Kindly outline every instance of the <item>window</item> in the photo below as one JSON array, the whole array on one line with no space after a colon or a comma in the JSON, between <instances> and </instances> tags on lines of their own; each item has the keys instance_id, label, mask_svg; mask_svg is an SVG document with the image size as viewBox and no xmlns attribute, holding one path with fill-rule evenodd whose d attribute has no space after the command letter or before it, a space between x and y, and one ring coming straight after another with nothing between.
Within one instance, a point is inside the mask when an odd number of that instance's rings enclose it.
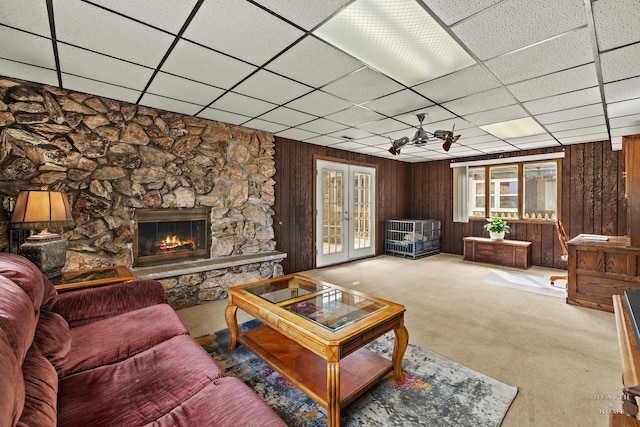
<instances>
[{"instance_id":1,"label":"window","mask_svg":"<svg viewBox=\"0 0 640 427\"><path fill-rule=\"evenodd\" d=\"M467 177L469 218L474 219L496 216L506 218L525 220L554 220L558 215L557 211L559 194L558 183L558 164L556 159L551 161L510 164L504 164L497 166L476 166L468 168Z\"/></svg>"}]
</instances>

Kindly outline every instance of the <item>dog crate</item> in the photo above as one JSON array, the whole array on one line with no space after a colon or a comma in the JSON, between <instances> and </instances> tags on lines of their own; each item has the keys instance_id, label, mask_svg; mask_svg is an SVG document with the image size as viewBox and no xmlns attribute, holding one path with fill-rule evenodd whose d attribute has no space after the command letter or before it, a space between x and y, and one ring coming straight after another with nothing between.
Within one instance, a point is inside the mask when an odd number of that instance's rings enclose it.
<instances>
[{"instance_id":1,"label":"dog crate","mask_svg":"<svg viewBox=\"0 0 640 427\"><path fill-rule=\"evenodd\" d=\"M385 226L385 254L398 255L415 258L436 254L440 252L440 239L441 223L439 220L431 219L420 220L412 219L399 219L395 220L387 220Z\"/></svg>"}]
</instances>

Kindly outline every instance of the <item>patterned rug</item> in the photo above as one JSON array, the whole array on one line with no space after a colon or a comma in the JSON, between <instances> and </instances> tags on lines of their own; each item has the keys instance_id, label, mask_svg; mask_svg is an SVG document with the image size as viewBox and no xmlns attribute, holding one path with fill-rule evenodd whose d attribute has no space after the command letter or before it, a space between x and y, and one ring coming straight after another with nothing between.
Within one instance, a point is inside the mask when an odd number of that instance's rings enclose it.
<instances>
[{"instance_id":1,"label":"patterned rug","mask_svg":"<svg viewBox=\"0 0 640 427\"><path fill-rule=\"evenodd\" d=\"M517 392L517 388L500 382L425 349L409 344L403 360L404 381L398 381L390 374L355 401L341 411L341 425L349 427L358 426L499 426ZM228 329L213 333L214 342L204 347L228 375L239 377L259 394L289 426L327 426L326 410L290 384L244 347L240 346L233 350L228 350L229 337ZM391 332L367 346L372 351L391 359L394 338ZM253 320L240 325L240 331L259 326L259 322Z\"/></svg>"}]
</instances>

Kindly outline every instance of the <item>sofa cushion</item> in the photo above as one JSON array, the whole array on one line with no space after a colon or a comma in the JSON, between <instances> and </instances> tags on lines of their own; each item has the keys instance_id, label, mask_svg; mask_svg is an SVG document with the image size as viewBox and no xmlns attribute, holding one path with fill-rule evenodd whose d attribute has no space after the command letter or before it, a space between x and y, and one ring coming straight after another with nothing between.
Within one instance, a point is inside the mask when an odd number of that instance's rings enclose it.
<instances>
[{"instance_id":1,"label":"sofa cushion","mask_svg":"<svg viewBox=\"0 0 640 427\"><path fill-rule=\"evenodd\" d=\"M16 424L22 412L25 398L25 391L24 380L22 375L21 362L16 357L15 353L11 348L11 344L4 330L0 329L0 422L0 426L12 426Z\"/></svg>"},{"instance_id":2,"label":"sofa cushion","mask_svg":"<svg viewBox=\"0 0 640 427\"><path fill-rule=\"evenodd\" d=\"M165 341L132 357L111 365L106 365L65 377L60 379L58 399L58 423L62 426L87 426L144 425L170 412L184 401L189 399L217 379L223 377L223 373L206 351L189 336L181 335Z\"/></svg>"},{"instance_id":3,"label":"sofa cushion","mask_svg":"<svg viewBox=\"0 0 640 427\"><path fill-rule=\"evenodd\" d=\"M255 392L239 379L234 377L225 377L214 381L188 400L182 403L172 411L148 425L156 427L196 426L233 427L239 426L248 427L282 427L287 425L277 415Z\"/></svg>"},{"instance_id":4,"label":"sofa cushion","mask_svg":"<svg viewBox=\"0 0 640 427\"><path fill-rule=\"evenodd\" d=\"M60 374L66 376L102 365L119 362L170 338L179 335L188 335L188 331L173 309L168 304L157 304L77 327L70 330L71 338L71 352Z\"/></svg>"},{"instance_id":5,"label":"sofa cushion","mask_svg":"<svg viewBox=\"0 0 640 427\"><path fill-rule=\"evenodd\" d=\"M57 422L56 409L57 405L58 377L54 367L37 348L37 346L32 346L27 353L23 366L23 371L25 390L25 399L24 408L17 426L35 426L42 427L51 426L55 427Z\"/></svg>"},{"instance_id":6,"label":"sofa cushion","mask_svg":"<svg viewBox=\"0 0 640 427\"><path fill-rule=\"evenodd\" d=\"M71 336L67 322L59 314L43 311L42 310L35 332L34 342L40 351L53 365L59 373L67 359L71 348Z\"/></svg>"},{"instance_id":7,"label":"sofa cushion","mask_svg":"<svg viewBox=\"0 0 640 427\"><path fill-rule=\"evenodd\" d=\"M32 343L38 318L38 310L34 308L33 302L29 295L17 284L3 276L0 276L0 327L5 333L10 344L10 349L14 354L19 363L22 363L27 352Z\"/></svg>"},{"instance_id":8,"label":"sofa cushion","mask_svg":"<svg viewBox=\"0 0 640 427\"><path fill-rule=\"evenodd\" d=\"M0 253L0 276L4 276L14 282L26 292L30 297L34 307L39 309L43 303L43 299L45 292L45 280L50 283L32 262L26 258L15 254L5 253ZM48 306L52 304L52 301L47 301ZM49 293L48 298L53 298ZM49 287L47 292L50 293Z\"/></svg>"}]
</instances>

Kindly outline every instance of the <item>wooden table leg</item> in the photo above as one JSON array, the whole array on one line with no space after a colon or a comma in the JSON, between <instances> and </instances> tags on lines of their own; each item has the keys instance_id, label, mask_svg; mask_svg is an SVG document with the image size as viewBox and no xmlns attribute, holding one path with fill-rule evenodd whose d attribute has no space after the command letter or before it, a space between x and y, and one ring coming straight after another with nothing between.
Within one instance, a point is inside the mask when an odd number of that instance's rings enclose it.
<instances>
[{"instance_id":1,"label":"wooden table leg","mask_svg":"<svg viewBox=\"0 0 640 427\"><path fill-rule=\"evenodd\" d=\"M406 349L408 345L408 332L404 325L402 316L399 326L394 329L395 338L393 354L392 359L393 364L394 374L397 380L400 381L404 380L404 376L402 370L402 362Z\"/></svg>"},{"instance_id":2,"label":"wooden table leg","mask_svg":"<svg viewBox=\"0 0 640 427\"><path fill-rule=\"evenodd\" d=\"M330 355L327 361L327 397L328 427L340 427L340 364L337 349L334 349L337 351Z\"/></svg>"},{"instance_id":3,"label":"wooden table leg","mask_svg":"<svg viewBox=\"0 0 640 427\"><path fill-rule=\"evenodd\" d=\"M230 336L229 349L233 349L237 346L238 328L237 320L236 316L237 306L232 304L230 299L225 311L225 317L229 332Z\"/></svg>"}]
</instances>

